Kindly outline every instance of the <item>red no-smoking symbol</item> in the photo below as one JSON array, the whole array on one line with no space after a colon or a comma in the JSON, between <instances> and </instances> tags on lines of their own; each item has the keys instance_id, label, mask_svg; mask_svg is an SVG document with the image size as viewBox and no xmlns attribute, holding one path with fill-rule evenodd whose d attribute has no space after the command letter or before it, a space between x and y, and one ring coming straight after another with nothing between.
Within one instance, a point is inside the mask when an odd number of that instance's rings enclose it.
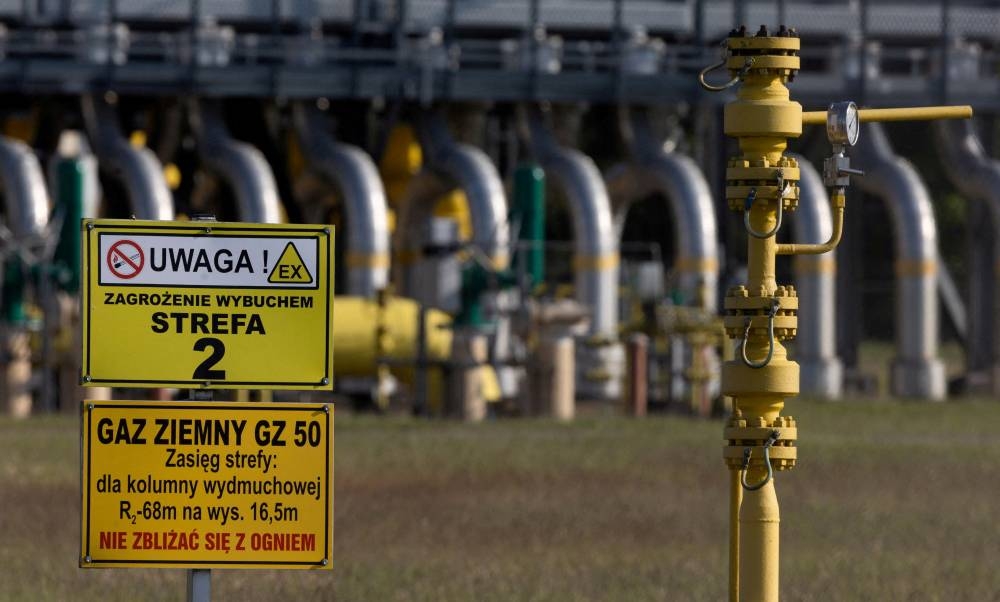
<instances>
[{"instance_id":1,"label":"red no-smoking symbol","mask_svg":"<svg viewBox=\"0 0 1000 602\"><path fill-rule=\"evenodd\" d=\"M110 248L106 258L108 267L115 276L122 279L130 279L138 275L144 266L144 255L142 249L135 242L126 239L115 242Z\"/></svg>"}]
</instances>

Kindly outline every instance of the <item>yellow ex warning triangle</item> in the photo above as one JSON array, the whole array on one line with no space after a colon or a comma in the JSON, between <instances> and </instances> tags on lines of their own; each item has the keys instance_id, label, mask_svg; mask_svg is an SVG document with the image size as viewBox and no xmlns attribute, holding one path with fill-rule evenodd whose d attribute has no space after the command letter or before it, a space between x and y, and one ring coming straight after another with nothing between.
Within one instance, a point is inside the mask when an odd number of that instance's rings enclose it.
<instances>
[{"instance_id":1,"label":"yellow ex warning triangle","mask_svg":"<svg viewBox=\"0 0 1000 602\"><path fill-rule=\"evenodd\" d=\"M273 267L272 272L268 279L268 283L310 283L313 279L306 266L293 243L289 242L284 249L276 264Z\"/></svg>"}]
</instances>

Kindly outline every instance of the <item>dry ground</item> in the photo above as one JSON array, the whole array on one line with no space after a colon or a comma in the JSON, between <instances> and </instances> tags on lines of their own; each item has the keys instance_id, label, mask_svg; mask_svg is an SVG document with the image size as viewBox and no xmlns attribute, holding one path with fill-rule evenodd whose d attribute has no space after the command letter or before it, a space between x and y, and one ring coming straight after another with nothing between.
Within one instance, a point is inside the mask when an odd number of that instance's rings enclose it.
<instances>
[{"instance_id":1,"label":"dry ground","mask_svg":"<svg viewBox=\"0 0 1000 602\"><path fill-rule=\"evenodd\" d=\"M610 415L589 416L571 425L519 420L472 426L398 418L351 417L337 416L335 570L331 573L214 571L214 600L436 600L723 600L726 592L726 476L721 460L721 424L676 417L631 421ZM1000 600L1000 485L1000 402L929 404L879 402L824 404L792 400L787 408L800 422L800 466L778 476L782 515L782 600ZM174 570L78 570L78 426L74 417L42 417L22 423L0 422L0 600L183 600L184 572Z\"/></svg>"}]
</instances>

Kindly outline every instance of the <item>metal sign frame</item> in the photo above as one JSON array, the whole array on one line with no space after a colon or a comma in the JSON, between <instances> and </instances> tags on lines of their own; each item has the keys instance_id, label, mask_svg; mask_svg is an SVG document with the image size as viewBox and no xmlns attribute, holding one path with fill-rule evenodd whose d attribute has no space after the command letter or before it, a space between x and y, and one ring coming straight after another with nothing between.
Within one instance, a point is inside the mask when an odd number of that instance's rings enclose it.
<instances>
[{"instance_id":1,"label":"metal sign frame","mask_svg":"<svg viewBox=\"0 0 1000 602\"><path fill-rule=\"evenodd\" d=\"M81 477L80 568L247 568L332 569L333 535L333 482L334 420L332 403L85 401L82 406L80 473ZM283 491L259 494L210 490L206 482L228 483L229 479L272 479L285 485ZM167 428L181 420L223 424L243 424L239 437L228 435L224 444L218 434ZM190 491L132 491L132 474L146 473L150 482L193 482ZM219 458L217 473L202 466L177 466L177 457L190 452ZM240 452L245 459L265 450L272 460L261 472L260 465L224 466L223 459ZM218 517L200 510L197 519L186 511L196 506L207 510L207 503L239 509L234 520L219 525ZM304 468L321 462L302 458L322 455L323 482L316 484L315 494L305 488ZM284 536L286 545L296 534L312 545L304 550L277 550L276 537ZM261 505L251 509L248 504L270 504L270 516L261 515ZM218 544L226 535L225 549ZM197 436L209 439L194 443Z\"/></svg>"},{"instance_id":2,"label":"metal sign frame","mask_svg":"<svg viewBox=\"0 0 1000 602\"><path fill-rule=\"evenodd\" d=\"M86 386L152 387L156 388L332 390L333 360L332 336L334 235L332 226L259 224L216 222L178 222L86 219L82 221L83 235L82 345L81 382ZM143 250L138 241L178 241L176 245L212 245L215 249L226 242L271 247L270 264L277 269L288 245L293 247L309 278L308 282L292 266L285 281L262 277L260 263L252 276L231 272L235 256L227 256L230 272L192 273L190 262L178 271L170 269L180 264L168 265L163 248L159 267L148 249L141 261L122 257L122 249ZM219 305L222 296L245 296L287 304L248 310ZM198 307L156 306L161 300L198 299ZM187 323L170 312L187 309ZM113 254L121 260L117 271L110 265ZM198 333L213 332L221 327L223 334L199 337ZM269 332L265 334L262 316L269 316ZM237 369L221 369L222 358ZM115 299L129 302L110 309ZM260 355L247 348L259 344ZM268 251L262 251L266 268ZM254 334L274 335L254 338Z\"/></svg>"}]
</instances>

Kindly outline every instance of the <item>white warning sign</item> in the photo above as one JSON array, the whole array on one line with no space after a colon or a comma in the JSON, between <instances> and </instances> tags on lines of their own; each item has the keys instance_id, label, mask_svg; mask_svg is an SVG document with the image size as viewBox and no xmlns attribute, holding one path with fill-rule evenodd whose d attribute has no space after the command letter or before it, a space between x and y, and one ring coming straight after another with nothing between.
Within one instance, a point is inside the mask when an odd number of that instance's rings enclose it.
<instances>
[{"instance_id":1,"label":"white warning sign","mask_svg":"<svg viewBox=\"0 0 1000 602\"><path fill-rule=\"evenodd\" d=\"M99 256L104 258L100 265L99 285L112 285L253 288L317 288L318 244L316 237L193 236L189 235L155 234L148 235L101 233L99 237Z\"/></svg>"}]
</instances>

